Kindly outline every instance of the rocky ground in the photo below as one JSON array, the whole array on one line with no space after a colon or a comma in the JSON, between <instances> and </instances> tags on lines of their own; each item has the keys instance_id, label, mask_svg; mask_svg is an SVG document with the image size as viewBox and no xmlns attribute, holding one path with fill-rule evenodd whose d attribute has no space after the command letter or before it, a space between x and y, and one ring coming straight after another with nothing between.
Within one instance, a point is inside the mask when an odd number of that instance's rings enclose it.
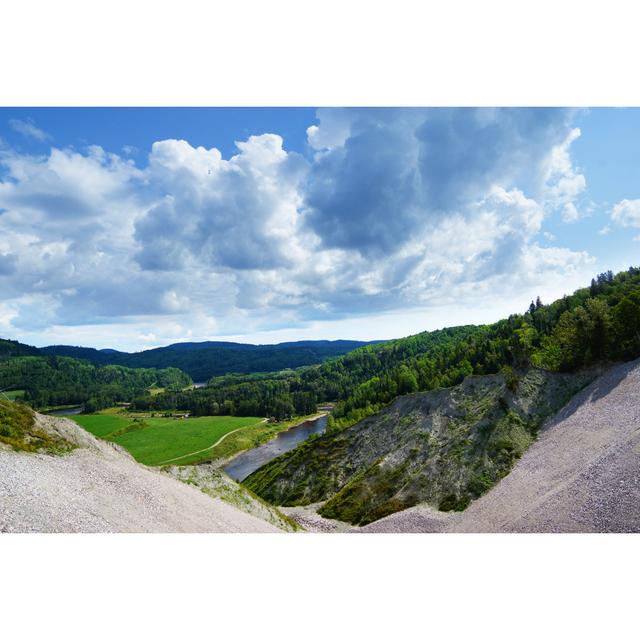
<instances>
[{"instance_id":1,"label":"rocky ground","mask_svg":"<svg viewBox=\"0 0 640 640\"><path fill-rule=\"evenodd\" d=\"M220 469L220 460L212 462L189 466L173 466L162 470L181 481L197 487L202 491L214 498L218 498L242 511L259 518L287 532L295 532L301 530L301 526L295 520L290 518L279 509L265 502L232 479Z\"/></svg>"},{"instance_id":2,"label":"rocky ground","mask_svg":"<svg viewBox=\"0 0 640 640\"><path fill-rule=\"evenodd\" d=\"M36 415L37 426L77 446L72 451L61 455L15 452L6 447L0 448L0 531L5 532L274 532L281 531L277 526L243 511L218 498L213 498L197 488L158 471L139 464L125 451L113 444L99 440L68 419Z\"/></svg>"},{"instance_id":3,"label":"rocky ground","mask_svg":"<svg viewBox=\"0 0 640 640\"><path fill-rule=\"evenodd\" d=\"M280 510L297 523L305 530L312 533L346 533L355 529L347 523L322 517L317 513L317 509L321 507L323 503L317 503L305 506L280 507Z\"/></svg>"}]
</instances>

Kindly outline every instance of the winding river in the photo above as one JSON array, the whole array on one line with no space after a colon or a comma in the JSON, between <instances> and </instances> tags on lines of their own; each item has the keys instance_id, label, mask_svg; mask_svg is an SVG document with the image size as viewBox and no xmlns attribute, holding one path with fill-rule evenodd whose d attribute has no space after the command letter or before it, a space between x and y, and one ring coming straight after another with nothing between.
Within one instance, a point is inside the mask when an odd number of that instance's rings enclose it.
<instances>
[{"instance_id":1,"label":"winding river","mask_svg":"<svg viewBox=\"0 0 640 640\"><path fill-rule=\"evenodd\" d=\"M253 472L278 456L294 448L313 434L322 433L326 430L327 422L327 416L323 415L318 418L306 421L292 427L285 431L281 432L272 440L260 446L240 454L224 467L224 471L235 480L242 481Z\"/></svg>"},{"instance_id":2,"label":"winding river","mask_svg":"<svg viewBox=\"0 0 640 640\"><path fill-rule=\"evenodd\" d=\"M76 415L82 413L84 406L75 406L77 407L72 407L56 410L46 412L48 415L57 416Z\"/></svg>"}]
</instances>

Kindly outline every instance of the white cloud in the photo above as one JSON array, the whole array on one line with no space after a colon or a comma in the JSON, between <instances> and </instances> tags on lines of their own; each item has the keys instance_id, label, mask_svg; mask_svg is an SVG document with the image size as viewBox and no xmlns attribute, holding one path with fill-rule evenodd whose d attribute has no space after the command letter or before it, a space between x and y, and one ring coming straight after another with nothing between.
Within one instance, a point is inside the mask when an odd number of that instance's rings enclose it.
<instances>
[{"instance_id":1,"label":"white cloud","mask_svg":"<svg viewBox=\"0 0 640 640\"><path fill-rule=\"evenodd\" d=\"M611 214L612 222L624 227L640 227L640 199L631 200L625 199L614 205Z\"/></svg>"},{"instance_id":2,"label":"white cloud","mask_svg":"<svg viewBox=\"0 0 640 640\"><path fill-rule=\"evenodd\" d=\"M37 127L33 121L29 119L25 120L14 119L10 119L9 124L12 129L25 137L33 139L40 142L45 142L51 139L50 135L41 129Z\"/></svg>"},{"instance_id":3,"label":"white cloud","mask_svg":"<svg viewBox=\"0 0 640 640\"><path fill-rule=\"evenodd\" d=\"M570 154L570 145L582 135L580 129L575 128L570 130L566 137L561 143L554 146L549 154L544 175L543 201L546 206L560 210L563 221L569 223L577 221L581 216L575 204L576 200L582 195L586 188L586 180L584 175L580 173L574 168Z\"/></svg>"}]
</instances>

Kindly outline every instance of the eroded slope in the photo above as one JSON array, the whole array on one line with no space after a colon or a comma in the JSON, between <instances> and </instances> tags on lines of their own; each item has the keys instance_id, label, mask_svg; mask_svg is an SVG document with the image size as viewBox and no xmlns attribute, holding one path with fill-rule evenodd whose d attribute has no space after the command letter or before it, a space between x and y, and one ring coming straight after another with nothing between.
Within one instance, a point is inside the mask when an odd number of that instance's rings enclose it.
<instances>
[{"instance_id":1,"label":"eroded slope","mask_svg":"<svg viewBox=\"0 0 640 640\"><path fill-rule=\"evenodd\" d=\"M534 439L543 421L558 410L579 390L595 377L595 371L572 374L561 374L531 369L519 379L505 379L503 375L472 376L456 387L400 397L384 410L342 431L321 436L276 459L247 478L246 485L263 498L277 505L307 504L327 500L318 513L327 517L362 525L420 503L427 503L443 511L462 510L507 474Z\"/></svg>"}]
</instances>

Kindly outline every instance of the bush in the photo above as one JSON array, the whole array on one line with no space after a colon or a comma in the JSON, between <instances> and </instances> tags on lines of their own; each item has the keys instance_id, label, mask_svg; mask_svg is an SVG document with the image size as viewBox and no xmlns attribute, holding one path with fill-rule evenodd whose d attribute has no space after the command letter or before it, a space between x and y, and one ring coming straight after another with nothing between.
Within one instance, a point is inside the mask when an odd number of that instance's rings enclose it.
<instances>
[{"instance_id":1,"label":"bush","mask_svg":"<svg viewBox=\"0 0 640 640\"><path fill-rule=\"evenodd\" d=\"M443 498L438 507L440 511L463 511L469 505L471 500L468 495L458 496L454 494L450 494Z\"/></svg>"},{"instance_id":2,"label":"bush","mask_svg":"<svg viewBox=\"0 0 640 640\"><path fill-rule=\"evenodd\" d=\"M481 474L476 476L469 481L467 489L474 497L479 497L485 493L494 485L494 481L489 477L485 474Z\"/></svg>"}]
</instances>

